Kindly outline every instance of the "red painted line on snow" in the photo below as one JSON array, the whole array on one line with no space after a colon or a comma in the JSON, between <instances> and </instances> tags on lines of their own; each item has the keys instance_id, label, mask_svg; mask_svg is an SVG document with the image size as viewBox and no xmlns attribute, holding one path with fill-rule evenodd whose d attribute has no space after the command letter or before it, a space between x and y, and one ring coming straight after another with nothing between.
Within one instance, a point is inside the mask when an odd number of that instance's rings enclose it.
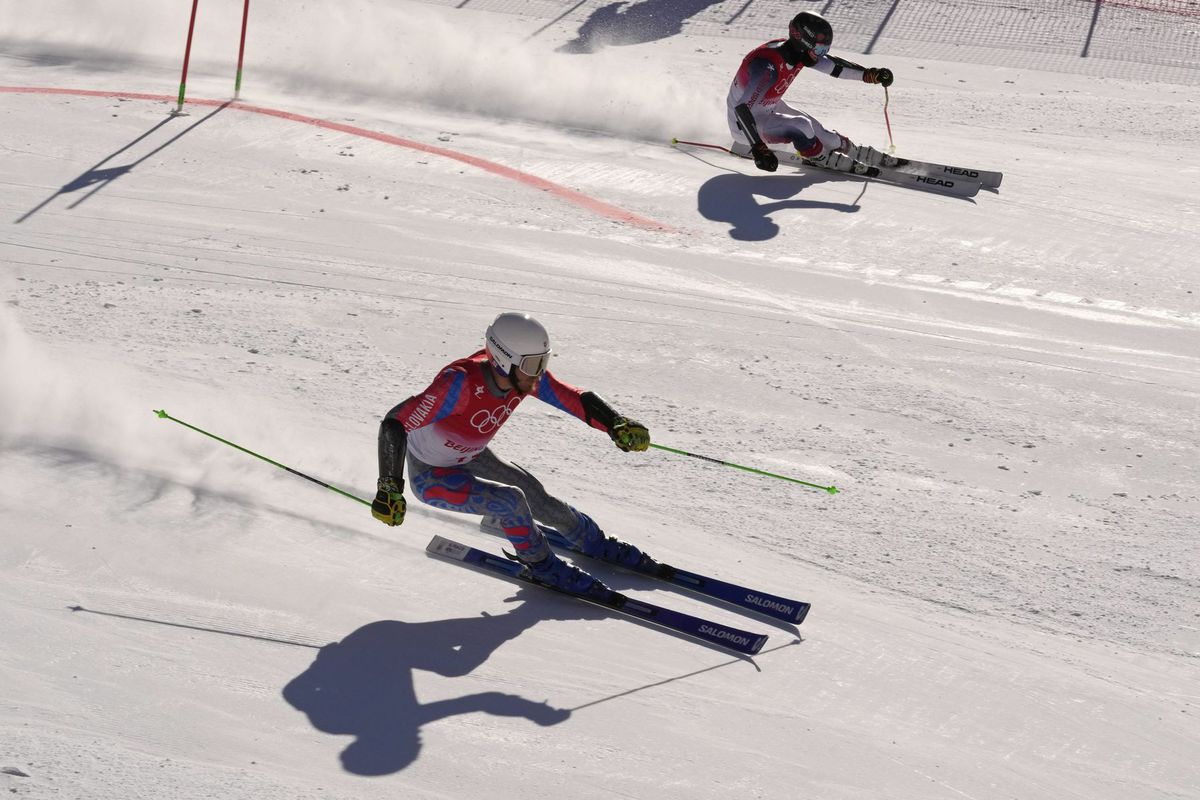
<instances>
[{"instance_id":1,"label":"red painted line on snow","mask_svg":"<svg viewBox=\"0 0 1200 800\"><path fill-rule=\"evenodd\" d=\"M674 232L674 228L536 176L480 158L455 151L376 131L275 109L250 105L241 102L204 99L188 99L186 104L215 107L222 106L341 132L452 159L548 193L609 219L647 229ZM174 102L174 98L159 94L72 89L49 87L20 87L0 86L0 93L27 93L49 95L63 95Z\"/></svg>"}]
</instances>

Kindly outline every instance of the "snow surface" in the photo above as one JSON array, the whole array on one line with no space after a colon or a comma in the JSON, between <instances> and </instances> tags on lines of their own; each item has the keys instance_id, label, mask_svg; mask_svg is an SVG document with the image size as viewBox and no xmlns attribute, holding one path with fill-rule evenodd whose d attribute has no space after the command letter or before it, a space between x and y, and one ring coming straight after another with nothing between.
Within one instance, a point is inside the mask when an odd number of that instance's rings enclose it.
<instances>
[{"instance_id":1,"label":"snow surface","mask_svg":"<svg viewBox=\"0 0 1200 800\"><path fill-rule=\"evenodd\" d=\"M949 29L934 44L901 35L871 41L860 24L846 56L896 71L888 110L898 152L1005 171L1003 187L967 202L824 174L763 174L720 153L667 147L672 136L725 143L723 93L743 52L779 32L794 3L657 3L665 38L569 52L600 3L254 2L241 107L194 103L172 118L189 3L116 0L82 13L77 2L0 0L0 87L0 114L0 791L21 798L1196 798L1200 789L1200 431L1200 300L1197 296L1200 88L1193 53L1172 61L1169 46L1196 39L1197 17L1132 9L1138 34L1166 43L1144 61L1098 59ZM658 451L624 455L592 429L530 400L494 444L605 526L666 561L813 603L802 627L776 626L603 567L594 570L618 590L772 635L752 662L575 603L426 557L434 533L498 551L471 519L415 505L400 529L379 526L361 506L152 414L156 408L363 497L373 490L378 417L480 341L485 323L506 309L529 309L552 329L556 373L647 424L657 442L843 489L835 496ZM788 96L857 141L887 146L880 89L803 74ZM230 97L241 3L201 3L187 97L222 102ZM1088 28L1094 3L1033 5L1031 15ZM1100 20L1095 41L1121 39ZM1001 4L961 3L963 15Z\"/></svg>"}]
</instances>

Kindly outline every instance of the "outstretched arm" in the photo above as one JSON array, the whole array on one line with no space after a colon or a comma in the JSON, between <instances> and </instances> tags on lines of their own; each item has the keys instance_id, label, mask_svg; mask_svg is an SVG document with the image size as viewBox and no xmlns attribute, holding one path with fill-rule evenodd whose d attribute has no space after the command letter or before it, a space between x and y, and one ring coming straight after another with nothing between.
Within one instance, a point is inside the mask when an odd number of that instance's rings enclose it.
<instances>
[{"instance_id":1,"label":"outstretched arm","mask_svg":"<svg viewBox=\"0 0 1200 800\"><path fill-rule=\"evenodd\" d=\"M548 404L582 420L593 427L606 432L610 429L612 422L617 416L615 411L591 392L585 392L556 378L550 371L545 371L535 386L534 395L540 400ZM585 403L585 397L591 398Z\"/></svg>"},{"instance_id":2,"label":"outstretched arm","mask_svg":"<svg viewBox=\"0 0 1200 800\"><path fill-rule=\"evenodd\" d=\"M644 426L619 414L602 398L590 391L583 391L560 381L547 371L538 382L535 397L584 421L592 427L605 431L620 449L643 451L649 446L649 434Z\"/></svg>"},{"instance_id":3,"label":"outstretched arm","mask_svg":"<svg viewBox=\"0 0 1200 800\"><path fill-rule=\"evenodd\" d=\"M894 77L890 69L884 68L868 68L837 56L825 54L812 68L834 78L850 80L856 80L868 83L877 83L886 87L892 84Z\"/></svg>"}]
</instances>

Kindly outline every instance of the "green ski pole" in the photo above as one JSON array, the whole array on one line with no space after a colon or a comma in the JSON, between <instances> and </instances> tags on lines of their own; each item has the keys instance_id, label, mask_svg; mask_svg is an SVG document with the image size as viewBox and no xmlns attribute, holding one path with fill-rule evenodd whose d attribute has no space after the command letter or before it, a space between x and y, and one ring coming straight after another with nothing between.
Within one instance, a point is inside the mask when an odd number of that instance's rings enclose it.
<instances>
[{"instance_id":1,"label":"green ski pole","mask_svg":"<svg viewBox=\"0 0 1200 800\"><path fill-rule=\"evenodd\" d=\"M677 454L699 459L716 464L735 468L761 475L796 483L813 488L825 491L832 495L840 492L833 486L825 486L753 468L694 453L657 444L651 443L650 446L659 449Z\"/></svg>"},{"instance_id":2,"label":"green ski pole","mask_svg":"<svg viewBox=\"0 0 1200 800\"><path fill-rule=\"evenodd\" d=\"M160 419L168 419L213 439L282 469L294 475L312 482L329 490L368 506L372 505L370 501L363 499L324 482L264 456L169 415L165 410L153 410Z\"/></svg>"}]
</instances>

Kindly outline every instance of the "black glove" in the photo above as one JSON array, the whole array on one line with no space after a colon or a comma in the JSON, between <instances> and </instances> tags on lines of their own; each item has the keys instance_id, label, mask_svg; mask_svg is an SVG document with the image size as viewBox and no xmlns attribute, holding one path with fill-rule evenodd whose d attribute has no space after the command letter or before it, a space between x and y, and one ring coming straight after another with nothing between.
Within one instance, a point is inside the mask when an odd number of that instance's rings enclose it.
<instances>
[{"instance_id":1,"label":"black glove","mask_svg":"<svg viewBox=\"0 0 1200 800\"><path fill-rule=\"evenodd\" d=\"M650 437L646 427L635 421L622 417L618 417L608 432L610 436L619 449L626 452L633 451L644 451L648 449L650 442Z\"/></svg>"},{"instance_id":2,"label":"black glove","mask_svg":"<svg viewBox=\"0 0 1200 800\"><path fill-rule=\"evenodd\" d=\"M890 87L894 80L894 76L890 69L886 68L869 68L864 71L863 82L871 84L879 84L885 87Z\"/></svg>"},{"instance_id":3,"label":"black glove","mask_svg":"<svg viewBox=\"0 0 1200 800\"><path fill-rule=\"evenodd\" d=\"M760 142L752 146L751 151L756 167L762 170L770 172L776 171L778 164L778 157L764 142Z\"/></svg>"},{"instance_id":4,"label":"black glove","mask_svg":"<svg viewBox=\"0 0 1200 800\"><path fill-rule=\"evenodd\" d=\"M372 515L381 522L390 526L397 526L403 523L406 510L406 501L403 494L403 481L390 477L380 477L377 484L378 488L377 494L371 505Z\"/></svg>"}]
</instances>

